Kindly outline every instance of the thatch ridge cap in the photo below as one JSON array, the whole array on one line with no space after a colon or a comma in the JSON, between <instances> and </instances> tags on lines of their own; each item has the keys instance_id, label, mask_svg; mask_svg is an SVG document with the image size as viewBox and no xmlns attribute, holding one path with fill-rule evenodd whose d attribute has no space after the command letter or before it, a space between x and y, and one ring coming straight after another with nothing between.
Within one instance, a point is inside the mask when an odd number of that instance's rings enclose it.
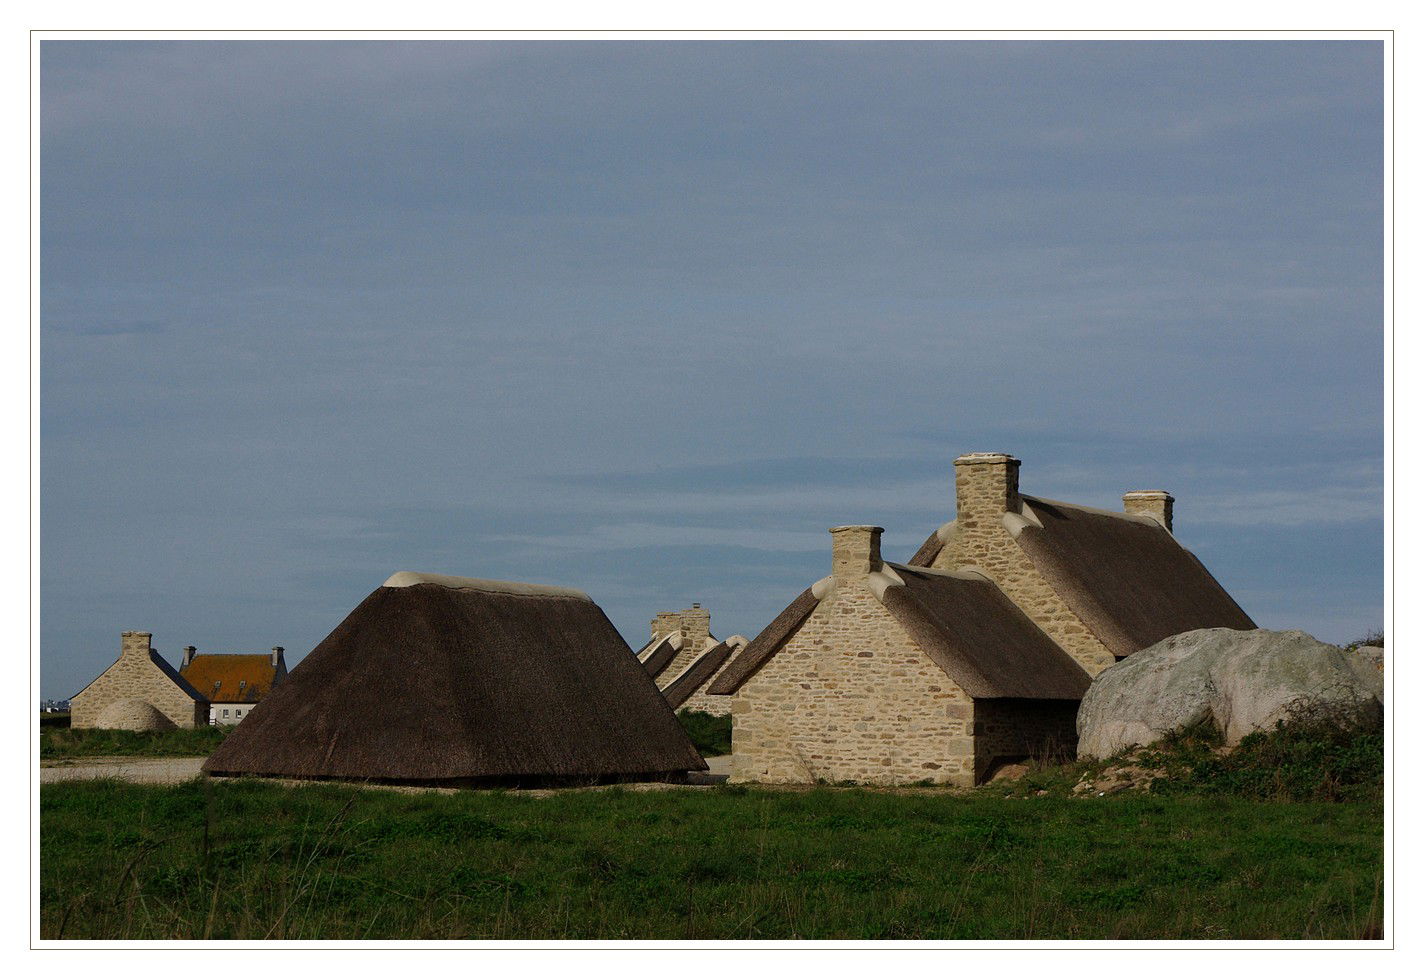
<instances>
[{"instance_id":1,"label":"thatch ridge cap","mask_svg":"<svg viewBox=\"0 0 1424 980\"><path fill-rule=\"evenodd\" d=\"M474 578L408 571L397 571L382 584L383 588L403 588L423 584L432 584L453 589L462 589L514 595L567 597L591 601L589 596L581 590L565 587L540 584Z\"/></svg>"}]
</instances>

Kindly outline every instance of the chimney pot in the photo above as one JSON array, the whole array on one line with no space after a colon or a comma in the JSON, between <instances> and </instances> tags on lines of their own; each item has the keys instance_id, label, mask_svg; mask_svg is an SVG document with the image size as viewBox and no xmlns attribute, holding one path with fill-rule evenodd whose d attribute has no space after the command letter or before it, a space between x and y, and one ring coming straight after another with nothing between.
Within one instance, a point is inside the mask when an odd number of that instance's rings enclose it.
<instances>
[{"instance_id":1,"label":"chimney pot","mask_svg":"<svg viewBox=\"0 0 1424 980\"><path fill-rule=\"evenodd\" d=\"M832 568L833 574L837 580L850 580L863 579L872 572L882 569L880 546L883 528L871 525L845 525L831 528L833 557Z\"/></svg>"}]
</instances>

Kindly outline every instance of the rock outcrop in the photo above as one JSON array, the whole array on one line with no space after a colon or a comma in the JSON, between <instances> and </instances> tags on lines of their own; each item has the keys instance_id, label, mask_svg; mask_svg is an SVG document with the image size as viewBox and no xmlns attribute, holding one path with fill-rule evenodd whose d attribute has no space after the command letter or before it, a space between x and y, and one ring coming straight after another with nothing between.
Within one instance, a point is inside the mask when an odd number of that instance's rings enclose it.
<instances>
[{"instance_id":1,"label":"rock outcrop","mask_svg":"<svg viewBox=\"0 0 1424 980\"><path fill-rule=\"evenodd\" d=\"M1382 650L1379 661L1371 658L1368 647L1352 652L1319 641L1301 631L1206 629L1177 634L1134 654L1097 675L1082 702L1077 719L1079 758L1109 758L1137 745L1149 745L1169 734L1208 721L1222 732L1228 745L1235 745L1248 733L1269 726L1306 706L1331 708L1381 705L1383 697Z\"/></svg>"}]
</instances>

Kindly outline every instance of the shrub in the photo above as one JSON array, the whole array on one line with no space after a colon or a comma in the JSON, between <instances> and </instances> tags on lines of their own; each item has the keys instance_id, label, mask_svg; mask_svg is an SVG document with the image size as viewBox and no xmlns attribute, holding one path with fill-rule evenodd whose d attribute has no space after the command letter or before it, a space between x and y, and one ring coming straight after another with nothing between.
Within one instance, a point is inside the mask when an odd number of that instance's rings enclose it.
<instances>
[{"instance_id":1,"label":"shrub","mask_svg":"<svg viewBox=\"0 0 1424 980\"><path fill-rule=\"evenodd\" d=\"M1257 799L1305 801L1328 801L1376 797L1383 791L1383 717L1377 705L1331 705L1298 703L1272 729L1249 733L1234 750L1223 752L1221 734L1207 725L1169 737L1139 755L1140 764L1162 768L1168 775L1153 786L1164 791L1227 794Z\"/></svg>"},{"instance_id":2,"label":"shrub","mask_svg":"<svg viewBox=\"0 0 1424 980\"><path fill-rule=\"evenodd\" d=\"M697 750L704 756L717 756L729 754L731 750L732 720L730 716L718 716L705 712L684 709L678 713L678 718Z\"/></svg>"}]
</instances>

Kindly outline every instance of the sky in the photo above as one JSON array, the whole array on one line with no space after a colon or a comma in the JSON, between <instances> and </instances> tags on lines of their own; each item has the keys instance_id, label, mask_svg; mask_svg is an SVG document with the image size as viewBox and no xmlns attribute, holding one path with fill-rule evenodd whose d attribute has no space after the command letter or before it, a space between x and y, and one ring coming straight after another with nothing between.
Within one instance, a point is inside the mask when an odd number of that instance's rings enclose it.
<instances>
[{"instance_id":1,"label":"sky","mask_svg":"<svg viewBox=\"0 0 1424 980\"><path fill-rule=\"evenodd\" d=\"M886 559L904 561L954 510L952 458L976 450L1018 455L1024 492L1119 510L1124 490L1166 488L1176 496L1175 531L1259 624L1343 643L1383 624L1382 47L1373 41L43 42L41 54L41 696L70 697L117 658L121 630L151 630L158 651L257 652L281 644L295 664L392 572L404 569L575 586L588 592L635 648L658 610L708 606L715 635L753 635L829 566L831 525L881 524Z\"/></svg>"}]
</instances>

